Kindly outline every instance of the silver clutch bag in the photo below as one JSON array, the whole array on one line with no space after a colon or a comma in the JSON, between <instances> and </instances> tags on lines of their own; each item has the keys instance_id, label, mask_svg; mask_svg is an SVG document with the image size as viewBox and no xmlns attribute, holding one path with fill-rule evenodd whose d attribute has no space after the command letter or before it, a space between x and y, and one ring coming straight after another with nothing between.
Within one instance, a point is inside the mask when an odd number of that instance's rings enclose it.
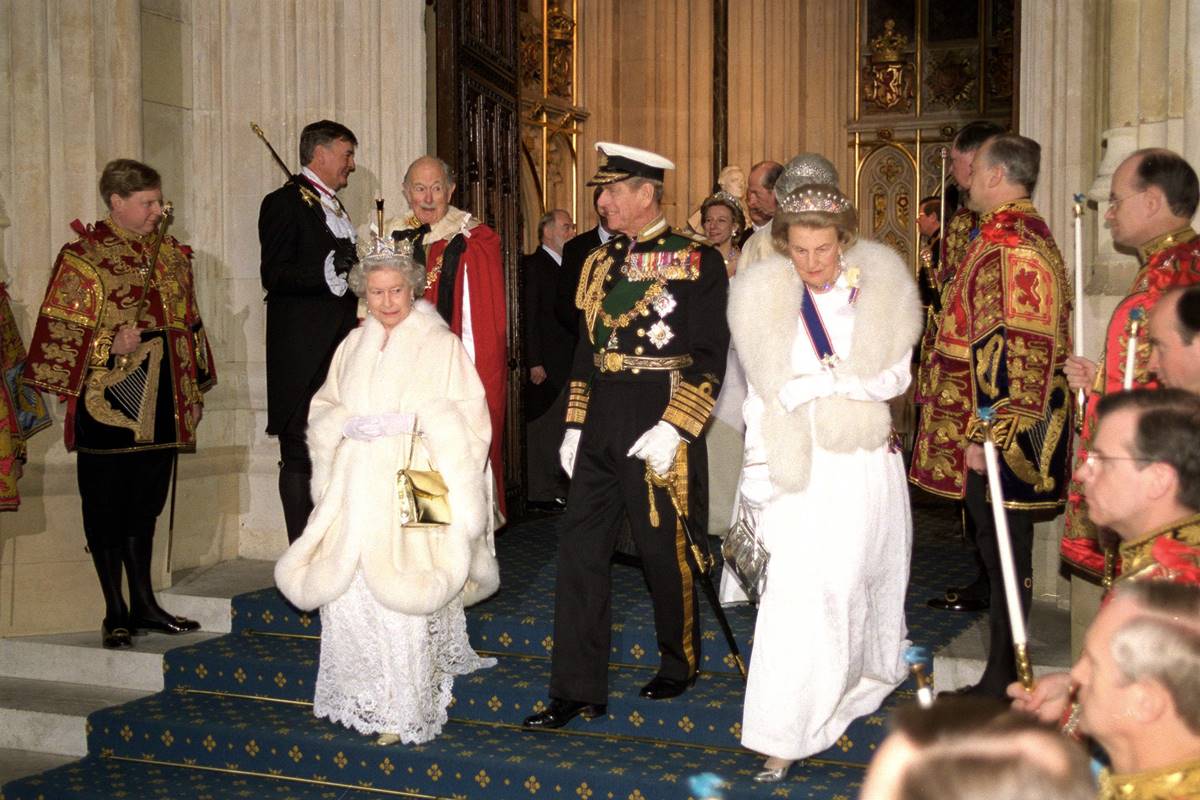
<instances>
[{"instance_id":1,"label":"silver clutch bag","mask_svg":"<svg viewBox=\"0 0 1200 800\"><path fill-rule=\"evenodd\" d=\"M757 602L765 588L766 570L770 555L756 533L753 517L744 504L739 504L738 514L732 527L722 542L721 550L726 568L731 570L751 602Z\"/></svg>"}]
</instances>

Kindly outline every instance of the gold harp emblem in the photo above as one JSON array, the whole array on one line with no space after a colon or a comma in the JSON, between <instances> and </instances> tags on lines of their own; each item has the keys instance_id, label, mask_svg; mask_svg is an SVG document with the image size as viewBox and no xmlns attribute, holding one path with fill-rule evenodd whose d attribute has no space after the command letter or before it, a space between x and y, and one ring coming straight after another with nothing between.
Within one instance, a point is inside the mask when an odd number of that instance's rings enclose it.
<instances>
[{"instance_id":1,"label":"gold harp emblem","mask_svg":"<svg viewBox=\"0 0 1200 800\"><path fill-rule=\"evenodd\" d=\"M162 339L153 339L143 343L131 353L117 359L117 366L107 371L96 370L89 376L84 397L85 407L93 418L102 423L131 430L137 443L153 441L157 394L163 351Z\"/></svg>"},{"instance_id":2,"label":"gold harp emblem","mask_svg":"<svg viewBox=\"0 0 1200 800\"><path fill-rule=\"evenodd\" d=\"M96 370L89 376L84 394L84 406L93 418L104 424L131 430L137 443L153 442L158 385L163 355L163 343L161 339L153 339L142 343L130 353L117 356L115 366L110 370ZM139 323L148 301L153 274L173 209L170 202L163 205L163 214L152 246L148 263L139 270L143 285L143 290L133 322Z\"/></svg>"}]
</instances>

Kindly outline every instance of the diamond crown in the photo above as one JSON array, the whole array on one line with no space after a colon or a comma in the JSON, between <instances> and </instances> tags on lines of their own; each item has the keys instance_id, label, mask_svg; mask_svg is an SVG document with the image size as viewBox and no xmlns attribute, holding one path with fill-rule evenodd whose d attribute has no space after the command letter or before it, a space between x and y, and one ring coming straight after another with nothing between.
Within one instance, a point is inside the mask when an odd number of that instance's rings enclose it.
<instances>
[{"instance_id":1,"label":"diamond crown","mask_svg":"<svg viewBox=\"0 0 1200 800\"><path fill-rule=\"evenodd\" d=\"M783 210L792 213L799 213L817 211L838 214L851 210L851 203L841 194L822 189L808 188L792 192L779 204Z\"/></svg>"}]
</instances>

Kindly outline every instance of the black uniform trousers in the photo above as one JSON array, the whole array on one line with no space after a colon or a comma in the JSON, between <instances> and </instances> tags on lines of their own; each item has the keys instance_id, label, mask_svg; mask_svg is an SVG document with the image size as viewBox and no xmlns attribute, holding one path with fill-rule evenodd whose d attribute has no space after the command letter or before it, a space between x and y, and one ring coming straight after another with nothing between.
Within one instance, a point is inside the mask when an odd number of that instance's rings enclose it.
<instances>
[{"instance_id":1,"label":"black uniform trousers","mask_svg":"<svg viewBox=\"0 0 1200 800\"><path fill-rule=\"evenodd\" d=\"M988 580L990 591L990 640L987 663L979 687L982 692L999 697L1004 696L1006 687L1017 679L1017 674L1010 623L1002 574L992 506L987 499L987 477L968 469L965 499L968 513L976 525L976 540ZM1006 514L1012 546L1015 571L1023 615L1027 619L1032 596L1033 515L1031 511L1007 509Z\"/></svg>"},{"instance_id":2,"label":"black uniform trousers","mask_svg":"<svg viewBox=\"0 0 1200 800\"><path fill-rule=\"evenodd\" d=\"M699 664L700 634L697 599L686 554L686 538L679 527L668 493L662 488L653 490L660 524L651 526L644 461L625 455L636 440L657 423L670 397L669 374L661 372L631 376L627 373L594 377L565 511L559 525L554 636L550 695L555 698L600 704L607 703L607 679L611 634L611 560L622 515L627 515L653 603L655 624L661 661L658 675L683 682L695 675ZM702 440L686 446L703 448Z\"/></svg>"},{"instance_id":3,"label":"black uniform trousers","mask_svg":"<svg viewBox=\"0 0 1200 800\"><path fill-rule=\"evenodd\" d=\"M121 547L128 538L153 537L157 518L163 510L169 490L174 448L126 452L77 452L77 480L80 493L85 536L90 550L97 551Z\"/></svg>"}]
</instances>

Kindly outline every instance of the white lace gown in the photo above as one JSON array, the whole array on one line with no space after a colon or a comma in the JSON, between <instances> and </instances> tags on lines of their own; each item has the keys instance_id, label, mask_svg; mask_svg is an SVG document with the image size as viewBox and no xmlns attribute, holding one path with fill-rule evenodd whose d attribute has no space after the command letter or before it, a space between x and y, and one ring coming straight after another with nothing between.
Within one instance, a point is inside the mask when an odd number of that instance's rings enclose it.
<instances>
[{"instance_id":1,"label":"white lace gown","mask_svg":"<svg viewBox=\"0 0 1200 800\"><path fill-rule=\"evenodd\" d=\"M763 754L790 759L806 758L835 744L855 718L872 713L907 675L904 652L908 645L903 603L908 579L912 532L911 514L902 455L884 447L847 453L824 451L814 441L810 484L802 493L781 493L772 486L765 460L761 430L763 402L751 385L745 405L747 451L739 492L760 515L759 530L770 553L765 590L760 599L746 691L741 740L744 746ZM855 309L843 280L828 292L814 295L836 353L849 353ZM849 398L881 401L900 395L911 381L908 354L901 361L855 388ZM799 320L791 361L796 375L817 373L823 369Z\"/></svg>"},{"instance_id":2,"label":"white lace gown","mask_svg":"<svg viewBox=\"0 0 1200 800\"><path fill-rule=\"evenodd\" d=\"M314 714L366 734L397 733L405 744L420 744L437 737L447 720L454 678L496 664L496 659L477 656L468 639L463 603L460 596L430 616L411 616L394 611L380 604L371 593L359 569L346 593L321 608L322 631L319 669L314 698Z\"/></svg>"}]
</instances>

